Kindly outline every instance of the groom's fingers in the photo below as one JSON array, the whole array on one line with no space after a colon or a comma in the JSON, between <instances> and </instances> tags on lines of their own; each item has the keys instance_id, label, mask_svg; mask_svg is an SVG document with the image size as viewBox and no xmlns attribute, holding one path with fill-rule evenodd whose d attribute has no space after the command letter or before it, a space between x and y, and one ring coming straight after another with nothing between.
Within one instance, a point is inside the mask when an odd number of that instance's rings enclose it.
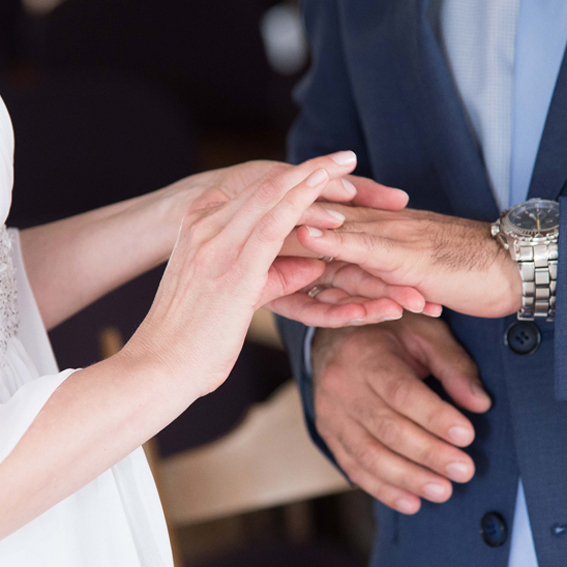
<instances>
[{"instance_id":1,"label":"groom's fingers","mask_svg":"<svg viewBox=\"0 0 567 567\"><path fill-rule=\"evenodd\" d=\"M367 178L350 175L346 179L352 183L356 188L357 194L352 203L352 205L392 211L399 211L406 207L409 201L409 196L405 191L380 184L372 180Z\"/></svg>"},{"instance_id":2,"label":"groom's fingers","mask_svg":"<svg viewBox=\"0 0 567 567\"><path fill-rule=\"evenodd\" d=\"M297 240L304 247L314 252L314 256L330 256L343 261L359 265L364 268L381 272L388 272L400 267L410 260L407 249L402 248L394 241L367 233L340 232L325 230L320 230L315 227L302 226L297 230Z\"/></svg>"},{"instance_id":3,"label":"groom's fingers","mask_svg":"<svg viewBox=\"0 0 567 567\"><path fill-rule=\"evenodd\" d=\"M345 217L339 212L333 209L333 203L319 202L314 204L305 211L298 223L298 225L304 225L315 226L321 229L335 229L340 227L344 223Z\"/></svg>"}]
</instances>

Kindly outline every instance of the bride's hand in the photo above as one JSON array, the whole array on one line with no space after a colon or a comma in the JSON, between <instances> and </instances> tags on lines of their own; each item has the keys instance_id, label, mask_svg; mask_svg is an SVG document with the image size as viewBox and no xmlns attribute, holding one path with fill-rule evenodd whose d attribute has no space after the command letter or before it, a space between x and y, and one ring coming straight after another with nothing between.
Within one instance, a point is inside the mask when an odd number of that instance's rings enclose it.
<instances>
[{"instance_id":1,"label":"bride's hand","mask_svg":"<svg viewBox=\"0 0 567 567\"><path fill-rule=\"evenodd\" d=\"M312 326L323 327L340 327L349 324L369 324L399 318L405 309L418 313L438 314L438 307L426 303L422 295L414 289L390 286L354 266L345 266L334 263L326 266L320 265L318 278L305 290L279 298L265 306L276 313ZM316 203L306 210L298 223L324 229L338 228L343 222L342 215L336 215L336 209L330 201L394 211L402 210L408 202L408 195L403 191L382 185L370 179L349 175L342 178L331 179ZM288 171L297 183L317 166L321 158L315 158L295 167L287 164L267 161L254 161L231 167L199 174L192 179L195 187L204 187L193 205L205 207L213 203L224 202L236 196L248 185ZM351 152L339 152L329 157L345 164L350 174L356 164L356 156ZM354 303L361 305L359 321L351 321L348 307ZM285 259L292 273L293 261L299 273L304 267L300 261L290 259ZM315 286L319 286L325 290L318 295L305 293ZM282 255L294 255L295 250L288 254L284 251Z\"/></svg>"},{"instance_id":2,"label":"bride's hand","mask_svg":"<svg viewBox=\"0 0 567 567\"><path fill-rule=\"evenodd\" d=\"M340 164L331 155L300 166L287 168L276 176L256 182L225 203L200 209L193 208L185 217L173 252L149 314L121 354L143 363L158 366L176 374L191 377L187 385L199 396L214 390L228 375L241 349L249 324L256 309L277 298L294 292L320 276L325 267L321 261L304 258L277 258L284 241L308 209L321 195L331 182L350 172L355 163ZM356 321L364 310L359 304L340 306L349 319Z\"/></svg>"},{"instance_id":3,"label":"bride's hand","mask_svg":"<svg viewBox=\"0 0 567 567\"><path fill-rule=\"evenodd\" d=\"M296 184L317 168L321 158L317 157L296 166L276 161L258 160L197 174L178 181L163 190L164 195L175 195L176 211L184 211L195 207L204 208L213 203L219 204L234 198L247 188L253 185L285 173L291 175ZM327 213L328 201L343 203L394 211L401 210L407 205L408 197L404 191L384 186L369 179L347 174L352 172L356 165L356 155L352 152L338 152L328 157L340 162L340 166L345 172L346 177L332 177L315 204L306 211L298 223L325 229L338 227L341 222Z\"/></svg>"}]
</instances>

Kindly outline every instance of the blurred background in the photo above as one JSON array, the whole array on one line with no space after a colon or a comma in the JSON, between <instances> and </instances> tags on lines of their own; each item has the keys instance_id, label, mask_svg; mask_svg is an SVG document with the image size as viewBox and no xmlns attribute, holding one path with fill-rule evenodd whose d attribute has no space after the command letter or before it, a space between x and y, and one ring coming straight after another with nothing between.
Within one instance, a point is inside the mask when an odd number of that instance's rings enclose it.
<instances>
[{"instance_id":1,"label":"blurred background","mask_svg":"<svg viewBox=\"0 0 567 567\"><path fill-rule=\"evenodd\" d=\"M310 62L296 1L258 0L0 0L0 92L12 116L16 138L14 202L8 225L22 228L72 215L156 189L193 173L253 159L285 159L285 135L296 113L291 92ZM232 377L217 392L199 401L146 447L159 486L172 535L177 566L217 567L315 565L354 567L367 563L373 528L369 497L352 489L311 444L304 429L299 399L270 315L259 311ZM51 338L60 367L83 367L115 352L137 327L148 310L162 273L160 268L118 290L52 331Z\"/></svg>"}]
</instances>

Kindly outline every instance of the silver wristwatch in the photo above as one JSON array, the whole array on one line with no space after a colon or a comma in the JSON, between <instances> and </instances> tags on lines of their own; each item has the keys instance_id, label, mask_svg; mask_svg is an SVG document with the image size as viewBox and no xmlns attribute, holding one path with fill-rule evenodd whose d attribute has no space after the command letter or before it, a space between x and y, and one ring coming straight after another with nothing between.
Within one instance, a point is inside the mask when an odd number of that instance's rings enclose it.
<instances>
[{"instance_id":1,"label":"silver wristwatch","mask_svg":"<svg viewBox=\"0 0 567 567\"><path fill-rule=\"evenodd\" d=\"M531 320L544 317L548 320L553 320L555 315L555 306L558 259L559 217L559 204L554 201L539 199L530 199L503 212L498 220L492 224L492 236L498 239L505 249L509 250L511 256L518 264L523 284L522 306L518 314L518 320Z\"/></svg>"}]
</instances>

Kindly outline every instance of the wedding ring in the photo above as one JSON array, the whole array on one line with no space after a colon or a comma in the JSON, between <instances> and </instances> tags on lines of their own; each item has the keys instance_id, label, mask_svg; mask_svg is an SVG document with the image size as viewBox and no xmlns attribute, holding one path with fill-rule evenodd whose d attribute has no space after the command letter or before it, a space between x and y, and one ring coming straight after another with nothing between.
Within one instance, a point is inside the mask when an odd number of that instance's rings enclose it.
<instances>
[{"instance_id":1,"label":"wedding ring","mask_svg":"<svg viewBox=\"0 0 567 567\"><path fill-rule=\"evenodd\" d=\"M320 285L315 285L314 287L310 289L307 293L307 295L314 299L323 291L330 288L328 287L330 286Z\"/></svg>"},{"instance_id":2,"label":"wedding ring","mask_svg":"<svg viewBox=\"0 0 567 567\"><path fill-rule=\"evenodd\" d=\"M335 257L324 256L320 256L318 259L318 260L323 261L327 263L329 263L335 260Z\"/></svg>"}]
</instances>

